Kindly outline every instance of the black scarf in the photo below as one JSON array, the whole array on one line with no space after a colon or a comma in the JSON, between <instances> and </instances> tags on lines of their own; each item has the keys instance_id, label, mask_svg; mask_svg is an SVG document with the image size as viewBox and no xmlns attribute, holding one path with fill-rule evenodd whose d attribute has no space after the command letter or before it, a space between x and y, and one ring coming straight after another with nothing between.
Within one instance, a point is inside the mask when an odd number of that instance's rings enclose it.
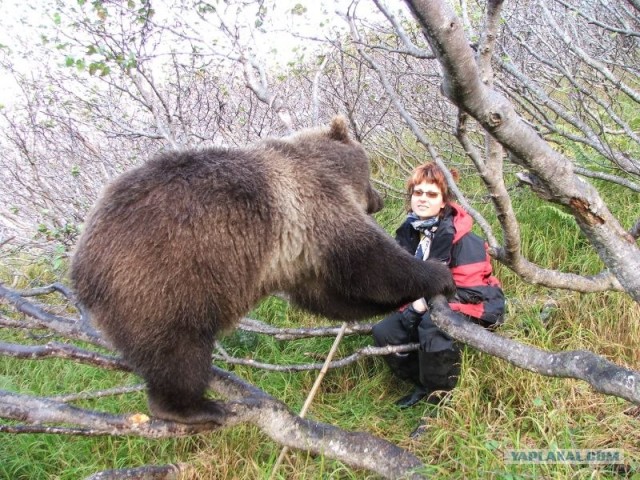
<instances>
[{"instance_id":1,"label":"black scarf","mask_svg":"<svg viewBox=\"0 0 640 480\"><path fill-rule=\"evenodd\" d=\"M412 212L407 217L412 220L411 224L414 229L420 232L423 236L416 250L415 255L418 259L425 260L429 257L431 243L433 236L439 225L440 221L440 217L438 216L430 217L426 219L421 219Z\"/></svg>"}]
</instances>

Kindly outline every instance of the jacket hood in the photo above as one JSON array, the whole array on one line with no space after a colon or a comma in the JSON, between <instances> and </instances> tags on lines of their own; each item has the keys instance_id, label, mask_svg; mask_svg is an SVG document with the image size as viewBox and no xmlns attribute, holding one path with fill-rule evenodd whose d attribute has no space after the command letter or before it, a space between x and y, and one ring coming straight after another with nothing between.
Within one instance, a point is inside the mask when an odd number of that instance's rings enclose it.
<instances>
[{"instance_id":1,"label":"jacket hood","mask_svg":"<svg viewBox=\"0 0 640 480\"><path fill-rule=\"evenodd\" d=\"M473 219L461 206L454 202L449 202L449 205L453 212L453 222L455 229L455 233L453 243L455 243L463 236L470 232L472 228L473 224Z\"/></svg>"}]
</instances>

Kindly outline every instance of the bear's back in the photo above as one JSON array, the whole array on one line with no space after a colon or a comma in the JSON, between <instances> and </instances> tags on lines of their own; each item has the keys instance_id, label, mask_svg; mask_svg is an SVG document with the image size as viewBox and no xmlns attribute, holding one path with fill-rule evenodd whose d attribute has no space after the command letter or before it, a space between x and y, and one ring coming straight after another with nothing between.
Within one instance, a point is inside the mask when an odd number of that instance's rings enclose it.
<instances>
[{"instance_id":1,"label":"bear's back","mask_svg":"<svg viewBox=\"0 0 640 480\"><path fill-rule=\"evenodd\" d=\"M274 200L269 184L269 165L250 150L208 149L199 151L171 152L159 155L137 168L124 173L108 186L97 209L102 209L100 215L121 215L127 211L139 208L151 208L155 205L165 206L167 214L180 211L184 214L204 213L190 208L196 205L208 208L225 209L233 210L239 207L256 208L270 205ZM260 214L266 213L259 209Z\"/></svg>"},{"instance_id":2,"label":"bear's back","mask_svg":"<svg viewBox=\"0 0 640 480\"><path fill-rule=\"evenodd\" d=\"M268 258L273 248L273 192L269 185L265 162L248 151L212 149L199 151L163 154L122 175L109 185L87 221L73 259L71 274L79 299L102 326L108 327L114 316L140 316L140 324L154 324L148 319L159 316L171 316L188 322L188 316L224 319L246 309L260 292L258 281L263 258ZM117 331L108 333L111 338ZM241 248L248 243L251 248Z\"/></svg>"}]
</instances>

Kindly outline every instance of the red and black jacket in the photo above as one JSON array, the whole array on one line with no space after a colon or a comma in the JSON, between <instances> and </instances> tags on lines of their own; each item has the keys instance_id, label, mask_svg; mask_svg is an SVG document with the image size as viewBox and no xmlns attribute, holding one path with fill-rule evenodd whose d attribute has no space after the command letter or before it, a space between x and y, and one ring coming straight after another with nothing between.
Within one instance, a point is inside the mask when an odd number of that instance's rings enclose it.
<instances>
[{"instance_id":1,"label":"red and black jacket","mask_svg":"<svg viewBox=\"0 0 640 480\"><path fill-rule=\"evenodd\" d=\"M446 263L450 268L457 287L456 296L449 306L454 310L491 324L501 321L504 313L505 302L499 281L492 274L492 268L485 241L471 231L473 219L463 208L450 201L445 208L444 214L432 240L429 258ZM413 256L420 241L420 233L410 225L415 219L408 218L396 231L396 241Z\"/></svg>"}]
</instances>

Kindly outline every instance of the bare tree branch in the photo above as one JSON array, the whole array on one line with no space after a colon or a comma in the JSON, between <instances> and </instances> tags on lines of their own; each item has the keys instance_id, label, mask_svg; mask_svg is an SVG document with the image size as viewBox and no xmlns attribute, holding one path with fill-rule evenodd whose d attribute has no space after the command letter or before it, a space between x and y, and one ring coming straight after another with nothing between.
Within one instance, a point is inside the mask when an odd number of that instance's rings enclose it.
<instances>
[{"instance_id":1,"label":"bare tree branch","mask_svg":"<svg viewBox=\"0 0 640 480\"><path fill-rule=\"evenodd\" d=\"M541 88L521 73L511 61L500 61L501 68L521 82L531 92L537 97L538 101L568 124L576 128L583 136L567 133L563 127L556 122L548 120L543 122L549 130L562 135L570 139L589 146L602 155L610 158L618 165L626 171L638 173L640 168L637 161L627 158L620 153L611 151L596 132L576 115L569 113L565 107L553 99ZM629 133L631 138L637 137L631 128L620 120L612 111L610 115ZM537 54L523 42L523 46L533 55ZM603 108L608 109L601 101L596 100ZM564 74L568 78L573 78L568 72Z\"/></svg>"},{"instance_id":2,"label":"bare tree branch","mask_svg":"<svg viewBox=\"0 0 640 480\"><path fill-rule=\"evenodd\" d=\"M547 376L578 379L586 382L599 392L623 398L640 406L640 373L617 365L591 352L585 351L572 351L549 353L534 347L528 346L491 332L465 319L459 314L452 312L445 298L440 296L432 300L432 317L435 324L454 338L483 352L501 358L518 367Z\"/></svg>"},{"instance_id":3,"label":"bare tree branch","mask_svg":"<svg viewBox=\"0 0 640 480\"><path fill-rule=\"evenodd\" d=\"M264 406L253 412L252 422L258 426L275 441L281 445L296 449L302 448L315 453L320 453L358 468L363 468L377 473L386 478L426 478L414 471L422 465L418 459L408 452L394 445L361 432L344 432L332 426L301 418L289 411L284 405L261 392L257 393L255 387L246 383L230 373L214 368L214 379L210 385L213 390L231 399L246 398L253 394L264 402Z\"/></svg>"},{"instance_id":4,"label":"bare tree branch","mask_svg":"<svg viewBox=\"0 0 640 480\"><path fill-rule=\"evenodd\" d=\"M243 365L270 371L289 372L316 370L322 370L323 363L287 365L271 364L260 362L250 358L239 358L230 356L226 352L219 350L221 354L213 354L213 359L225 362L232 365ZM378 356L396 353L404 353L418 350L419 344L412 344L380 347L366 346L341 359L332 361L328 364L328 368L337 368L344 367L366 357L373 356Z\"/></svg>"},{"instance_id":5,"label":"bare tree branch","mask_svg":"<svg viewBox=\"0 0 640 480\"><path fill-rule=\"evenodd\" d=\"M426 52L416 46L409 38L405 30L397 19L386 7L380 0L373 0L377 7L389 21L393 26L398 36L406 48L405 53L414 57L422 59L434 59L436 58L434 54L430 52Z\"/></svg>"},{"instance_id":6,"label":"bare tree branch","mask_svg":"<svg viewBox=\"0 0 640 480\"><path fill-rule=\"evenodd\" d=\"M0 284L0 296L19 311L37 320L39 325L71 338L82 340L105 347L110 346L107 342L99 336L95 330L87 323L72 319L51 314L34 304L23 299L20 294L7 288Z\"/></svg>"},{"instance_id":7,"label":"bare tree branch","mask_svg":"<svg viewBox=\"0 0 640 480\"><path fill-rule=\"evenodd\" d=\"M266 434L280 444L297 449L303 449L337 459L356 468L363 468L377 473L386 478L425 478L413 471L423 465L414 455L390 443L363 432L346 432L333 426L301 418L289 410L285 405L229 373L213 367L210 388L232 400L224 405L227 412L223 425L187 425L150 418L143 414L125 415L115 415L96 412L71 406L59 401L0 391L0 414L5 418L25 422L26 425L0 425L0 432L15 433L51 433L89 436L104 435L130 435L151 438L159 438L188 435L247 422L257 425ZM73 425L68 427L45 426L51 423Z\"/></svg>"},{"instance_id":8,"label":"bare tree branch","mask_svg":"<svg viewBox=\"0 0 640 480\"><path fill-rule=\"evenodd\" d=\"M357 468L367 468L387 478L424 478L411 472L422 465L417 458L403 449L365 433L343 431L332 426L300 418L281 403L255 387L220 369L212 367L211 389L233 401L225 404L226 414L222 426L229 427L246 422L257 425L268 435L282 445L324 454ZM0 424L0 432L13 433L45 433L89 436L104 435L132 435L153 438L189 435L218 428L220 425L185 425L148 418L145 414L111 415L79 408L65 404L71 400L85 398L85 395L63 396L47 399L0 391L0 417L24 422L20 425ZM0 341L0 355L23 359L64 358L103 368L130 371L121 359L92 352L67 344L51 343L40 346L17 345ZM13 307L39 318L52 319L44 310L19 297L18 293L2 287L0 297L11 299ZM28 293L47 294L52 288L43 288ZM57 326L55 321L46 324ZM403 348L415 349L416 345Z\"/></svg>"},{"instance_id":9,"label":"bare tree branch","mask_svg":"<svg viewBox=\"0 0 640 480\"><path fill-rule=\"evenodd\" d=\"M0 241L0 247L2 247L5 245L9 244L11 241L15 239L15 236L10 236L6 238L5 238Z\"/></svg>"},{"instance_id":10,"label":"bare tree branch","mask_svg":"<svg viewBox=\"0 0 640 480\"><path fill-rule=\"evenodd\" d=\"M445 72L443 90L450 100L471 115L494 137L540 178L553 196L554 200L569 207L579 226L595 247L604 262L616 276L627 293L640 303L640 250L634 243L629 242L628 235L608 209L595 189L574 174L572 163L555 151L545 142L517 115L512 106L504 96L483 84L471 49L465 37L460 21L445 2L438 1L406 0L407 4L422 27Z\"/></svg>"},{"instance_id":11,"label":"bare tree branch","mask_svg":"<svg viewBox=\"0 0 640 480\"><path fill-rule=\"evenodd\" d=\"M630 85L622 79L618 77L603 63L592 57L575 43L570 36L556 21L544 2L538 2L543 11L546 19L558 34L568 49L569 49L588 65L596 70L612 83L616 85L625 93L637 103L640 103L640 92L636 90Z\"/></svg>"},{"instance_id":12,"label":"bare tree branch","mask_svg":"<svg viewBox=\"0 0 640 480\"><path fill-rule=\"evenodd\" d=\"M319 114L319 85L322 73L329 61L329 55L324 55L323 59L314 76L312 92L312 125L320 125Z\"/></svg>"},{"instance_id":13,"label":"bare tree branch","mask_svg":"<svg viewBox=\"0 0 640 480\"><path fill-rule=\"evenodd\" d=\"M243 56L241 60L244 67L244 72L248 87L253 91L257 98L275 111L283 124L287 129L289 133L293 133L292 122L291 116L287 107L283 99L270 91L264 66L257 62L255 58Z\"/></svg>"},{"instance_id":14,"label":"bare tree branch","mask_svg":"<svg viewBox=\"0 0 640 480\"><path fill-rule=\"evenodd\" d=\"M590 170L580 167L575 167L574 171L578 174L586 177L604 180L623 186L633 191L640 193L640 184L637 183L625 178L618 176Z\"/></svg>"},{"instance_id":15,"label":"bare tree branch","mask_svg":"<svg viewBox=\"0 0 640 480\"><path fill-rule=\"evenodd\" d=\"M394 91L383 71L378 66L372 57L368 55L358 43L360 41L358 32L352 18L348 18L352 36L357 40L356 44L359 53L377 74L387 94L391 99L396 109L415 135L419 142L426 148L434 162L443 170L449 187L458 200L473 217L480 226L487 237L490 245L497 246L497 241L494 236L491 228L487 221L471 206L464 195L457 186L453 177L446 165L438 154L433 145L424 134L410 114L407 112L398 96Z\"/></svg>"},{"instance_id":16,"label":"bare tree branch","mask_svg":"<svg viewBox=\"0 0 640 480\"><path fill-rule=\"evenodd\" d=\"M563 0L553 0L557 3L561 4L566 8L574 12L578 15L582 17L588 22L610 31L613 32L628 36L640 37L640 32L628 29L621 29L613 25L608 25L591 16L586 14L581 10Z\"/></svg>"},{"instance_id":17,"label":"bare tree branch","mask_svg":"<svg viewBox=\"0 0 640 480\"><path fill-rule=\"evenodd\" d=\"M636 0L626 0L631 6L640 12L640 1Z\"/></svg>"},{"instance_id":18,"label":"bare tree branch","mask_svg":"<svg viewBox=\"0 0 640 480\"><path fill-rule=\"evenodd\" d=\"M441 327L455 338L484 352L507 360L515 365L535 372L538 365L547 365L544 375L563 377L569 376L566 369L555 359L575 355L571 352L551 354L537 350L532 347L521 346L522 356L512 361L512 355L518 343L490 333L482 328L464 327L465 336L458 338L456 331L449 331L449 323ZM0 353L17 358L47 358L54 357L71 359L79 362L104 368L130 371L129 367L119 358L96 353L72 345L53 343L41 346L30 346L0 343ZM607 366L607 375L587 375L584 371L572 370L572 378L580 378L590 383L596 390L637 402L636 393L630 393L620 387L611 386L611 375L624 375L626 370L619 374L619 368L594 354L581 352L579 358L588 360L590 364ZM407 352L417 350L418 344L381 347L366 346L341 359L330 362L328 368L337 368L345 366L365 357ZM212 358L232 364L245 365L275 371L302 371L322 368L324 363L292 365L287 366L268 364L250 359L233 358L223 348L219 348L219 354L214 354ZM335 328L310 329L307 333L301 329L270 329L260 327L261 322L244 318L242 323L254 326L251 331L274 335L285 331L285 338L300 338L299 333L304 336L335 335ZM240 398L246 394L259 397L267 394L233 377L229 383L216 384L216 391L231 398ZM529 353L534 350L538 352L535 357L537 363L528 364L522 360ZM433 311L448 312L448 306L445 310L437 300ZM214 367L214 373L219 377L228 379L225 372ZM363 329L356 332L365 333L370 332L370 324ZM353 325L344 330L354 333ZM640 375L636 372L630 371L632 376ZM49 291L44 287L43 292Z\"/></svg>"},{"instance_id":19,"label":"bare tree branch","mask_svg":"<svg viewBox=\"0 0 640 480\"><path fill-rule=\"evenodd\" d=\"M339 331L339 327L332 326L309 328L280 328L269 325L257 320L245 317L241 321L239 327L246 331L270 335L279 340L291 340L300 338L321 337L329 336L334 338ZM373 323L353 323L348 325L344 335L357 334L366 334L370 333Z\"/></svg>"},{"instance_id":20,"label":"bare tree branch","mask_svg":"<svg viewBox=\"0 0 640 480\"><path fill-rule=\"evenodd\" d=\"M521 253L521 241L519 227L507 192L503 182L500 170L502 163L489 175L484 160L468 138L466 130L466 113L460 113L457 134L458 139L476 166L482 178L492 194L492 198L498 211L498 217L503 228L505 240L505 246L490 247L489 252L492 257L506 265L521 277L529 283L542 285L553 288L561 288L584 292L595 292L612 290L623 291L622 287L614 276L609 272L605 272L592 276L586 276L542 268L526 259ZM531 175L518 177L528 185L537 188L538 184Z\"/></svg>"},{"instance_id":21,"label":"bare tree branch","mask_svg":"<svg viewBox=\"0 0 640 480\"><path fill-rule=\"evenodd\" d=\"M62 358L73 360L79 363L101 367L110 370L130 370L122 360L117 357L103 355L96 352L91 352L72 345L53 342L48 343L45 345L19 345L0 341L0 355L22 359Z\"/></svg>"},{"instance_id":22,"label":"bare tree branch","mask_svg":"<svg viewBox=\"0 0 640 480\"><path fill-rule=\"evenodd\" d=\"M52 399L66 403L73 402L81 400L85 400L101 398L109 396L120 395L143 391L147 387L143 384L138 384L138 385L119 387L96 391L51 396Z\"/></svg>"},{"instance_id":23,"label":"bare tree branch","mask_svg":"<svg viewBox=\"0 0 640 480\"><path fill-rule=\"evenodd\" d=\"M134 479L155 480L178 480L193 471L192 467L186 464L168 464L170 465L148 466L133 468L99 471L84 480L130 480Z\"/></svg>"},{"instance_id":24,"label":"bare tree branch","mask_svg":"<svg viewBox=\"0 0 640 480\"><path fill-rule=\"evenodd\" d=\"M42 287L19 291L15 292L21 297L25 297L38 296L50 293L58 292L64 295L68 299L73 300L74 295L72 291L64 285L58 282Z\"/></svg>"}]
</instances>

